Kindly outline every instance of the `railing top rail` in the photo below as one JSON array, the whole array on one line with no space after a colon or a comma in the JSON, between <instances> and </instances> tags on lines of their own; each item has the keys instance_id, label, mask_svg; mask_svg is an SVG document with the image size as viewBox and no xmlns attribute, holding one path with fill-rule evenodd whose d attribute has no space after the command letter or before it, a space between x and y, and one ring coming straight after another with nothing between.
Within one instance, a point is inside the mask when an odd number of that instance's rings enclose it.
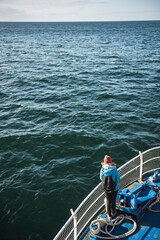
<instances>
[{"instance_id":1,"label":"railing top rail","mask_svg":"<svg viewBox=\"0 0 160 240\"><path fill-rule=\"evenodd\" d=\"M54 240L58 239L58 238L61 234L68 224L73 218L73 216L72 214L69 218L60 230L53 239Z\"/></svg>"},{"instance_id":2,"label":"railing top rail","mask_svg":"<svg viewBox=\"0 0 160 240\"><path fill-rule=\"evenodd\" d=\"M76 214L81 207L82 207L85 202L96 190L97 189L98 189L101 184L101 182L90 192L91 193L87 195L87 196L81 203L75 211Z\"/></svg>"},{"instance_id":3,"label":"railing top rail","mask_svg":"<svg viewBox=\"0 0 160 240\"><path fill-rule=\"evenodd\" d=\"M127 165L133 161L137 158L140 157L141 154L143 155L147 153L148 152L152 151L153 150L159 149L160 147L160 146L159 146L149 149L140 154L140 153L136 156L130 160L128 161L120 167L119 166L118 171L122 169Z\"/></svg>"}]
</instances>

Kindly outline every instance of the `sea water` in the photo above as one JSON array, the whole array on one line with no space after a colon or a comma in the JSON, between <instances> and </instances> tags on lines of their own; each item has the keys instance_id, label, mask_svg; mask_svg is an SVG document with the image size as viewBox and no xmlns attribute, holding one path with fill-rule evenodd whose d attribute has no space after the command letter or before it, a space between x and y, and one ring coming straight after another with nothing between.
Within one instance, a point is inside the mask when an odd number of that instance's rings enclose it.
<instances>
[{"instance_id":1,"label":"sea water","mask_svg":"<svg viewBox=\"0 0 160 240\"><path fill-rule=\"evenodd\" d=\"M100 164L106 154L110 155L118 167L142 151L160 145L160 21L144 22L128 22L50 23L0 23L0 240L51 240L70 216L70 208L76 209L81 202L87 195L100 181L99 176Z\"/></svg>"}]
</instances>

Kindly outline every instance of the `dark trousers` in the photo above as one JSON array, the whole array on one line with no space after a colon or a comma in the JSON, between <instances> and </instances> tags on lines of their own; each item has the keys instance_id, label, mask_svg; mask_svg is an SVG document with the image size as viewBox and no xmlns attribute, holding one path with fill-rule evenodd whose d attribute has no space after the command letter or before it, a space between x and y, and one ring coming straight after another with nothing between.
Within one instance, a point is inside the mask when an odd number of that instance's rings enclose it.
<instances>
[{"instance_id":1,"label":"dark trousers","mask_svg":"<svg viewBox=\"0 0 160 240\"><path fill-rule=\"evenodd\" d=\"M114 216L116 204L116 198L118 190L116 191L114 191L109 193L105 192L106 197L107 201L107 211L109 216L111 217L111 211Z\"/></svg>"}]
</instances>

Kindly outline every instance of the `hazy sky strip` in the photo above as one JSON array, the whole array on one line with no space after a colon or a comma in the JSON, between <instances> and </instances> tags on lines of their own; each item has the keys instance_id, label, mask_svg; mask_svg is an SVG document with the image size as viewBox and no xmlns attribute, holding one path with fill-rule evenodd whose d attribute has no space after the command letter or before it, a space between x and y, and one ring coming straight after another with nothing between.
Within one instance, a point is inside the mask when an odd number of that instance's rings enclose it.
<instances>
[{"instance_id":1,"label":"hazy sky strip","mask_svg":"<svg viewBox=\"0 0 160 240\"><path fill-rule=\"evenodd\" d=\"M0 0L0 21L120 21L143 20L160 20L160 0Z\"/></svg>"}]
</instances>

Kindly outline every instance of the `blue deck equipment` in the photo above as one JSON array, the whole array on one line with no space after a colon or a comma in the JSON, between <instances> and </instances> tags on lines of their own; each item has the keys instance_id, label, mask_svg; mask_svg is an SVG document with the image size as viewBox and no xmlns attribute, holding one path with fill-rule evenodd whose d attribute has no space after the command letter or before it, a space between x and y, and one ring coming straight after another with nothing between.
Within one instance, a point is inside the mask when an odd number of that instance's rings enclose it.
<instances>
[{"instance_id":1,"label":"blue deck equipment","mask_svg":"<svg viewBox=\"0 0 160 240\"><path fill-rule=\"evenodd\" d=\"M149 182L148 183L147 181L142 183L136 182L129 186L129 187L119 191L116 199L117 209L122 211L126 213L133 214L135 217L137 222L142 217L144 213L146 208L150 205L153 200L156 199L157 191L158 191L156 187Z\"/></svg>"}]
</instances>

